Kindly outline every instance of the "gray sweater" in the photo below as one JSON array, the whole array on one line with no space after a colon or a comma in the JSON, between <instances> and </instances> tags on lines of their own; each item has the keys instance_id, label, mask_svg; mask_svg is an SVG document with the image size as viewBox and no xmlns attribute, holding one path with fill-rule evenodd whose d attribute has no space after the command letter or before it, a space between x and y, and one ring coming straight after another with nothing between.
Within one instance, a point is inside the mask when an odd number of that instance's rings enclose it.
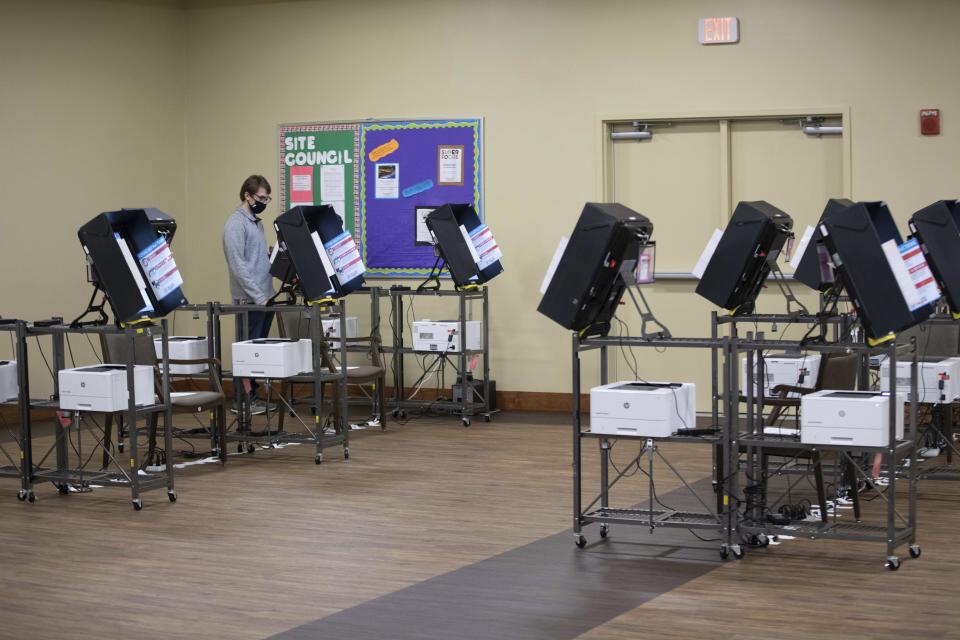
<instances>
[{"instance_id":1,"label":"gray sweater","mask_svg":"<svg viewBox=\"0 0 960 640\"><path fill-rule=\"evenodd\" d=\"M223 230L223 249L229 272L231 296L234 302L261 304L274 295L267 244L261 220L239 205L229 217Z\"/></svg>"}]
</instances>

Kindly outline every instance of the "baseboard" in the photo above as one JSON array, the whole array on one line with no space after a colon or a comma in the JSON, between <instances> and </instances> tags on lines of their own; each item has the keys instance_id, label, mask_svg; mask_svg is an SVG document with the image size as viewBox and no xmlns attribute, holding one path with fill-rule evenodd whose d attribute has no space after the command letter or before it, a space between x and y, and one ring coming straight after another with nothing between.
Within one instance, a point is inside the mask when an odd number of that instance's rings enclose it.
<instances>
[{"instance_id":1,"label":"baseboard","mask_svg":"<svg viewBox=\"0 0 960 640\"><path fill-rule=\"evenodd\" d=\"M496 405L499 410L506 411L533 412L572 412L572 394L555 392L497 391L496 398ZM438 390L433 387L421 389L417 397L422 400L431 401L436 399L440 394L449 398L450 388ZM590 412L589 394L581 394L581 411ZM223 384L225 393L232 397L232 380L225 380ZM395 392L393 387L387 387L385 391L389 402L393 397ZM404 397L408 397L413 394L414 388L405 388ZM273 394L280 393L280 383L274 383ZM180 390L188 390L175 381L174 386Z\"/></svg>"},{"instance_id":2,"label":"baseboard","mask_svg":"<svg viewBox=\"0 0 960 640\"><path fill-rule=\"evenodd\" d=\"M498 410L505 411L532 412L563 412L568 413L572 411L572 394L568 393L550 392L502 391L498 390L496 394L496 406ZM450 389L443 390L438 394L436 388L427 389L423 388L417 398L429 401L436 399L438 395L444 395L449 397ZM581 410L589 413L589 394L581 394ZM394 392L393 388L387 387L387 398L392 398ZM409 397L413 392L414 388L407 388L403 397Z\"/></svg>"},{"instance_id":3,"label":"baseboard","mask_svg":"<svg viewBox=\"0 0 960 640\"><path fill-rule=\"evenodd\" d=\"M496 406L500 411L534 412L572 412L572 394L553 392L497 391ZM0 421L10 426L19 422L17 406L1 406L0 411ZM199 388L207 388L203 383L193 387L190 381L179 380L173 382L173 389L183 391ZM38 409L33 412L34 420L51 419L56 413L51 409ZM436 388L422 389L418 397L427 401L436 399L438 395ZM589 412L589 394L581 394L581 411ZM223 384L227 397L232 397L232 385L230 380L225 380ZM393 389L389 387L386 389L388 400L393 397ZM274 383L274 394L279 393L280 389L279 383ZM408 388L405 393L406 398L413 393L413 388ZM450 389L442 390L443 395L449 396Z\"/></svg>"}]
</instances>

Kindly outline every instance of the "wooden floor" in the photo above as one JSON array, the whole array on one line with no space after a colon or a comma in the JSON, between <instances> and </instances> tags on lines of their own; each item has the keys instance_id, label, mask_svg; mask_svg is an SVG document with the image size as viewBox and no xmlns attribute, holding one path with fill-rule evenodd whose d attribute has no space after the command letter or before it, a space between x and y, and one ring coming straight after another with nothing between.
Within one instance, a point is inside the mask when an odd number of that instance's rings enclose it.
<instances>
[{"instance_id":1,"label":"wooden floor","mask_svg":"<svg viewBox=\"0 0 960 640\"><path fill-rule=\"evenodd\" d=\"M421 419L388 430L355 432L348 462L331 452L322 466L313 465L312 449L302 446L231 457L229 464L193 466L177 475L178 503L168 503L163 492L146 493L143 512L133 512L125 489L105 488L90 494L60 496L51 485L41 485L37 504L18 503L14 480L0 480L0 638L266 638L570 529L570 431L566 417L514 414L464 428L453 420ZM928 482L921 485L920 522L923 556L894 573L883 570L879 545L828 541L789 541L710 570L585 633L584 638L805 638L960 638L960 613L953 603L960 573L960 484ZM691 480L709 476L708 449L679 445L664 451ZM623 499L645 500L638 481L621 489ZM656 484L661 495L679 487L680 483L664 474ZM594 482L595 450L587 451L587 483ZM626 452L616 451L620 463L630 459Z\"/></svg>"}]
</instances>

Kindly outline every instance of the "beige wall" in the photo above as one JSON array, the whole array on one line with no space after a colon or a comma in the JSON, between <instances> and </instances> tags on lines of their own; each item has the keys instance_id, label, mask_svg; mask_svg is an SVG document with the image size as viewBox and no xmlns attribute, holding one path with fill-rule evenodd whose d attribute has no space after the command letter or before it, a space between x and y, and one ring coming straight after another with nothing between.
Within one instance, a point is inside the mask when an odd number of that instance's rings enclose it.
<instances>
[{"instance_id":1,"label":"beige wall","mask_svg":"<svg viewBox=\"0 0 960 640\"><path fill-rule=\"evenodd\" d=\"M185 213L184 178L184 91L182 82L185 16L180 3L50 0L16 2L4 0L0 2L0 194L3 222L0 232L0 316L35 319L59 315L69 318L82 312L91 291L85 282L84 257L75 233L81 224L100 212L125 207L156 206L179 217ZM39 358L33 358L31 370L38 392L49 389L49 376ZM85 339L73 339L77 359L91 358ZM11 349L6 336L0 336L0 358Z\"/></svg>"},{"instance_id":2,"label":"beige wall","mask_svg":"<svg viewBox=\"0 0 960 640\"><path fill-rule=\"evenodd\" d=\"M501 389L563 391L569 389L569 335L535 312L539 283L558 236L568 233L584 202L599 197L599 119L612 114L811 107L851 105L854 198L886 198L900 217L932 200L959 195L956 148L960 131L949 124L960 106L960 88L951 79L948 61L958 59L960 48L950 26L960 19L960 4L948 2L671 2L500 1L430 2L196 2L187 13L187 196L191 263L204 262L204 270L191 278L193 296L225 296L225 272L215 244L241 178L253 171L276 177L275 130L280 122L398 116L482 115L486 126L486 214L505 252L505 274L491 283L494 374ZM693 298L693 283L658 284L649 299L674 333L707 335L709 306ZM742 43L731 47L701 47L696 40L696 18L718 12L741 17ZM920 139L917 110L931 105L946 110L943 136ZM646 355L649 376L673 372L669 355ZM665 189L697 189L680 174ZM646 211L655 222L672 211ZM764 308L781 308L773 298Z\"/></svg>"},{"instance_id":3,"label":"beige wall","mask_svg":"<svg viewBox=\"0 0 960 640\"><path fill-rule=\"evenodd\" d=\"M278 123L363 117L477 115L485 117L486 213L505 252L506 273L491 284L494 374L501 389L560 391L569 390L568 334L535 312L539 282L558 236L568 233L584 202L600 197L600 118L610 114L787 108L850 105L854 199L886 198L899 218L934 199L959 195L956 148L960 130L951 124L960 110L960 93L950 65L960 54L951 26L960 20L960 2L826 1L520 1L368 2L196 0L181 13L147 3L15 3L16 25L0 44L6 61L15 53L12 79L20 97L0 108L16 110L0 122L4 145L27 153L3 154L4 190L17 194L7 212L40 229L52 219L63 225L43 279L61 271L70 274L62 302L30 292L13 312L9 292L21 291L23 281L4 279L2 307L7 314L69 313L84 302L74 228L91 213L131 201L150 202L179 214L183 230L174 248L185 269L190 300L228 297L219 234L243 176L256 171L276 181L275 135ZM706 306L693 298L691 283L657 284L649 299L676 334L706 333ZM741 17L742 43L727 47L702 47L696 43L696 19L717 12ZM920 138L916 112L925 106L944 109L944 134L937 138ZM58 43L52 53L39 46L41 6L56 6ZM28 229L3 236L5 266L23 264ZM42 165L62 173L52 187L32 170ZM76 140L51 157L46 152L68 133ZM679 174L669 188L696 189ZM51 194L68 209L46 205L40 194ZM646 211L654 221L672 211ZM669 353L652 361L667 368Z\"/></svg>"}]
</instances>

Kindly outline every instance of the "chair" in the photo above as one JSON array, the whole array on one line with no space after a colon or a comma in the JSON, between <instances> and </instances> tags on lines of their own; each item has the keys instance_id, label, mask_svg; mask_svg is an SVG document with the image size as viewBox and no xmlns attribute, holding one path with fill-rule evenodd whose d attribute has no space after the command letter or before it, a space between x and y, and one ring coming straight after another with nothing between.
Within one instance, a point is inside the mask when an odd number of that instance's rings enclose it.
<instances>
[{"instance_id":1,"label":"chair","mask_svg":"<svg viewBox=\"0 0 960 640\"><path fill-rule=\"evenodd\" d=\"M960 324L956 323L942 324L932 324L924 323L898 333L896 341L898 345L908 345L912 336L917 338L918 357L953 357L960 354Z\"/></svg>"},{"instance_id":2,"label":"chair","mask_svg":"<svg viewBox=\"0 0 960 640\"><path fill-rule=\"evenodd\" d=\"M821 355L821 362L817 378L812 388L782 384L775 386L771 391L776 395L763 401L773 408L766 421L766 426L775 426L789 407L799 409L801 402L801 396L825 389L834 390L855 390L860 361L858 353L826 353ZM767 475L770 457L805 458L809 459L813 466L818 501L821 513L821 521L827 522L827 511L822 464L822 456L818 450L797 455L795 449L764 448L761 451L760 465L762 473ZM851 486L855 519L860 520L860 505L856 485L857 469L853 462L845 456L843 464Z\"/></svg>"},{"instance_id":3,"label":"chair","mask_svg":"<svg viewBox=\"0 0 960 640\"><path fill-rule=\"evenodd\" d=\"M355 345L363 345L368 347L363 351L367 360L365 364L355 366L347 364L347 385L372 386L374 395L374 416L379 416L381 431L386 429L387 419L385 385L386 381L386 369L382 362L380 350L381 344L380 336L374 331L369 337L344 338L348 348ZM278 312L280 336L290 339L309 338L309 319L304 312ZM321 366L335 373L340 370L330 349L330 340L325 340L320 344ZM293 402L293 384L309 384L313 382L313 376L305 375L286 379L283 384L283 394ZM333 404L335 414L339 415L339 394L334 394ZM283 430L285 411L281 411L279 417L279 428Z\"/></svg>"},{"instance_id":4,"label":"chair","mask_svg":"<svg viewBox=\"0 0 960 640\"><path fill-rule=\"evenodd\" d=\"M916 337L919 359L941 359L960 355L960 324L952 322L948 324L932 323L924 323L910 328L897 335L897 344L904 346L908 345L911 337ZM933 405L929 415L930 421L928 425L934 437L946 442L945 450L948 465L953 462L954 449L953 436L956 419L955 405Z\"/></svg>"},{"instance_id":5,"label":"chair","mask_svg":"<svg viewBox=\"0 0 960 640\"><path fill-rule=\"evenodd\" d=\"M196 414L215 411L220 460L226 461L225 433L227 400L220 383L220 362L214 358L205 359L169 360L170 365L206 364L209 383L208 390L177 392L171 392L171 408L173 414ZM152 336L143 333L134 337L133 364L154 367L155 391L158 396L162 396L162 378ZM126 363L130 361L129 336L122 334L101 334L101 348L105 362ZM148 454L146 460L148 465L155 455L158 414L150 414ZM103 462L103 467L107 468L109 461L109 448L111 444L113 414L106 414ZM118 445L122 452L122 431L118 428Z\"/></svg>"}]
</instances>

